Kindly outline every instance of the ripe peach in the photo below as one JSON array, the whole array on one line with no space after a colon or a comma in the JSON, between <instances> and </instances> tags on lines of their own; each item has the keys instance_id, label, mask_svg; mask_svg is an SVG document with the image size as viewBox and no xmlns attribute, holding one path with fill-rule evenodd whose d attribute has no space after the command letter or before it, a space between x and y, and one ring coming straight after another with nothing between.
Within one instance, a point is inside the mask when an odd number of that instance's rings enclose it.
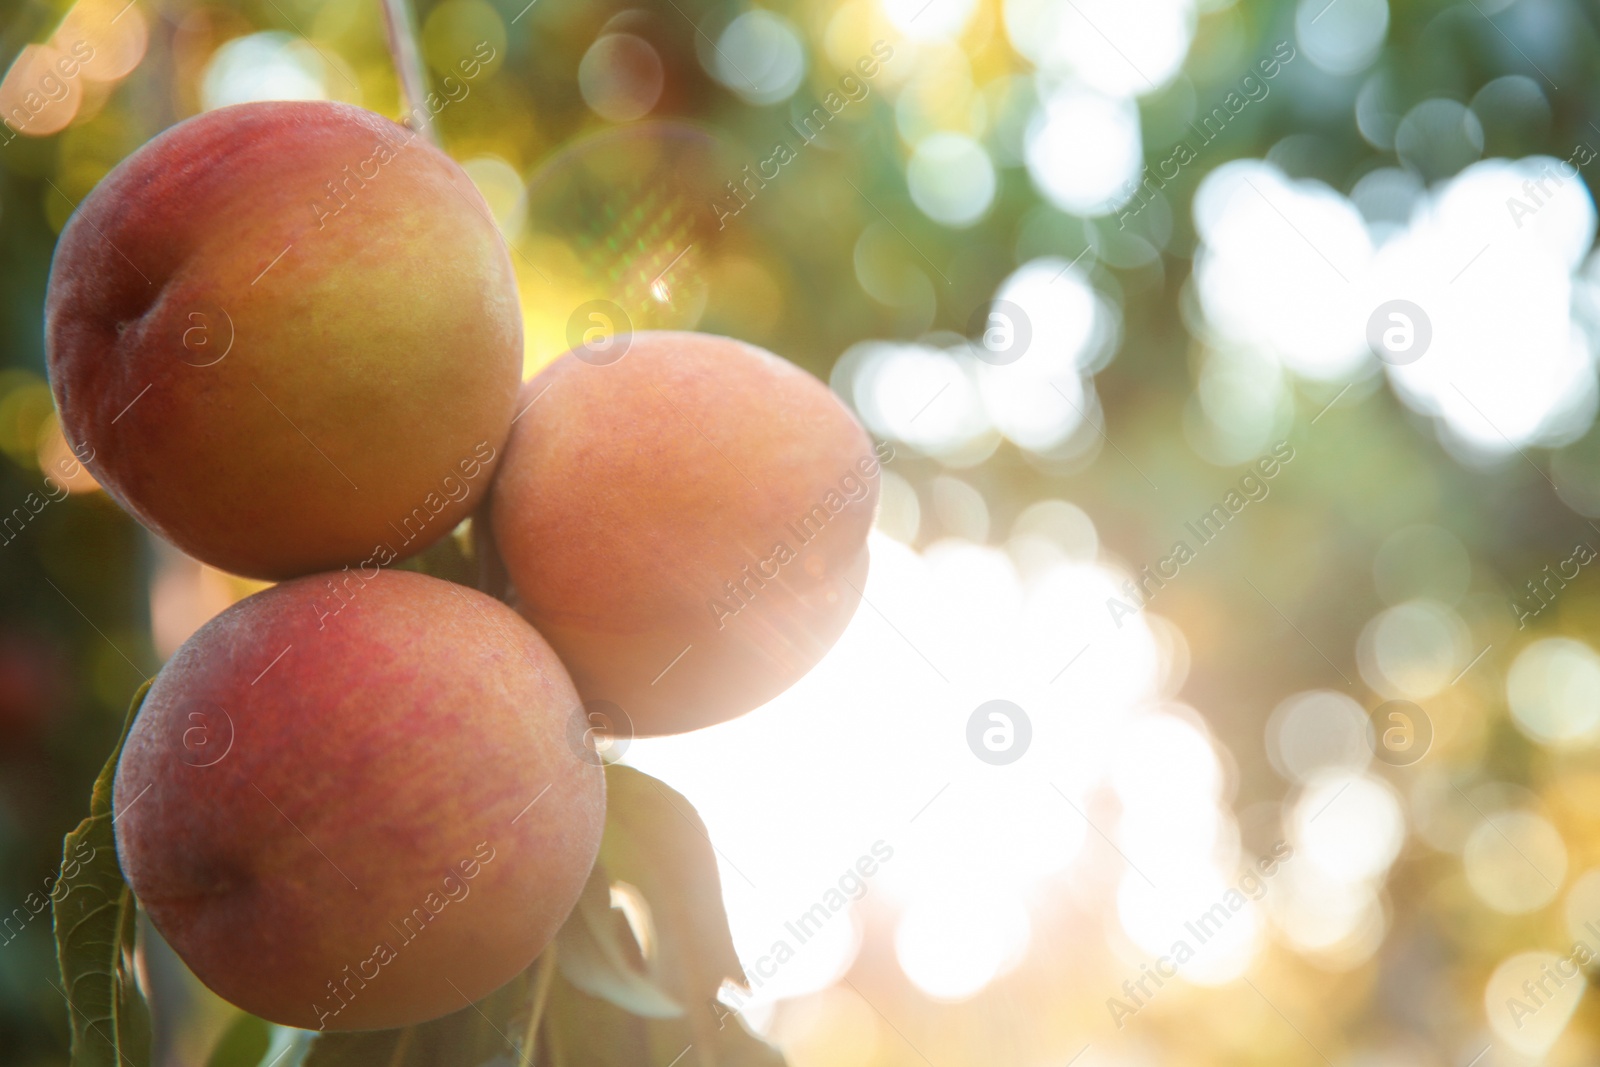
<instances>
[{"instance_id":1,"label":"ripe peach","mask_svg":"<svg viewBox=\"0 0 1600 1067\"><path fill-rule=\"evenodd\" d=\"M480 195L456 163L403 127L357 107L327 102L270 102L224 108L187 120L155 138L117 166L81 204L63 232L53 262L45 311L51 383L67 440L95 456L88 464L96 479L140 520L193 556L238 574L277 579L356 563L377 554L409 555L441 537L478 504L509 425L521 367L521 316L508 252Z\"/></svg>"},{"instance_id":2,"label":"ripe peach","mask_svg":"<svg viewBox=\"0 0 1600 1067\"><path fill-rule=\"evenodd\" d=\"M512 609L476 591L408 571L306 577L253 595L200 628L161 671L139 712L118 765L113 794L117 851L126 878L157 928L205 985L243 1009L286 1026L336 1030L396 1027L443 1015L486 995L524 969L551 940L576 901L596 857L605 815L601 766L571 741L578 698L552 650Z\"/></svg>"},{"instance_id":3,"label":"ripe peach","mask_svg":"<svg viewBox=\"0 0 1600 1067\"><path fill-rule=\"evenodd\" d=\"M530 405L514 427L491 497L493 534L523 612L558 652L585 700L615 703L640 735L676 733L735 717L774 697L808 671L835 641L855 610L867 568L866 536L875 510L879 459L861 426L820 381L769 352L726 338L675 332L636 333L621 360L596 366L569 352L527 383L519 405Z\"/></svg>"}]
</instances>

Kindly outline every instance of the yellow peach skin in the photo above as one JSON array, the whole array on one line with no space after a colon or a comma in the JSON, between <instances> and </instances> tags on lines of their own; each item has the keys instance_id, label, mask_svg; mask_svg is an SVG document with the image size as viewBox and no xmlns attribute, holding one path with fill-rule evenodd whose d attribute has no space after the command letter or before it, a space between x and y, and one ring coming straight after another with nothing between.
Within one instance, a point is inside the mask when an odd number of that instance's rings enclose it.
<instances>
[{"instance_id":1,"label":"yellow peach skin","mask_svg":"<svg viewBox=\"0 0 1600 1067\"><path fill-rule=\"evenodd\" d=\"M878 494L880 457L855 419L820 381L776 356L736 340L689 333L635 333L621 361L598 366L565 354L524 386L525 415L516 422L491 497L493 535L524 614L560 654L583 698L619 706L640 736L681 732L739 716L782 692L810 669L836 640L857 606L868 564L866 542Z\"/></svg>"},{"instance_id":2,"label":"yellow peach skin","mask_svg":"<svg viewBox=\"0 0 1600 1067\"><path fill-rule=\"evenodd\" d=\"M181 122L120 163L81 204L62 234L52 265L45 314L50 378L65 435L99 482L141 521L196 558L236 574L273 579L410 555L441 537L480 503L509 426L521 365L521 316L508 252L481 197L459 166L410 131L364 109L330 102L271 102L228 107Z\"/></svg>"}]
</instances>

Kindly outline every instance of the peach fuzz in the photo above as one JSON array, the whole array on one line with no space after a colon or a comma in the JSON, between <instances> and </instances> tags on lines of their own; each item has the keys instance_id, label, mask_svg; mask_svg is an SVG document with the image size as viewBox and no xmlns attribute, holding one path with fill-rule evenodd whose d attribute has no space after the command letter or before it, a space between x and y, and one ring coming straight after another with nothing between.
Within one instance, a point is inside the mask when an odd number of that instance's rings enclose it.
<instances>
[{"instance_id":1,"label":"peach fuzz","mask_svg":"<svg viewBox=\"0 0 1600 1067\"><path fill-rule=\"evenodd\" d=\"M223 998L265 1019L302 1028L336 1030L398 1027L445 1015L493 991L529 965L554 936L575 903L597 854L605 813L603 772L594 756L581 757L577 694L551 649L513 610L473 590L410 572L378 572L375 577L311 576L265 590L226 610L191 637L160 672L138 713L118 765L113 796L117 853L127 880L155 926L199 978Z\"/></svg>"},{"instance_id":2,"label":"peach fuzz","mask_svg":"<svg viewBox=\"0 0 1600 1067\"><path fill-rule=\"evenodd\" d=\"M857 606L868 563L866 541L878 494L879 457L861 426L822 382L785 360L737 340L689 333L636 333L621 361L599 367L565 354L526 384L520 405L533 404L515 425L491 495L492 532L523 613L560 654L583 698L618 705L638 735L671 734L727 720L770 700L806 673L837 639Z\"/></svg>"},{"instance_id":3,"label":"peach fuzz","mask_svg":"<svg viewBox=\"0 0 1600 1067\"><path fill-rule=\"evenodd\" d=\"M65 436L108 492L151 529L206 563L252 577L279 579L361 562L382 546L402 558L443 536L478 505L509 426L522 361L521 316L509 254L479 193L458 164L402 126L356 107L326 101L241 104L202 114L163 132L113 169L80 205L60 237L50 274L45 331L51 381Z\"/></svg>"}]
</instances>

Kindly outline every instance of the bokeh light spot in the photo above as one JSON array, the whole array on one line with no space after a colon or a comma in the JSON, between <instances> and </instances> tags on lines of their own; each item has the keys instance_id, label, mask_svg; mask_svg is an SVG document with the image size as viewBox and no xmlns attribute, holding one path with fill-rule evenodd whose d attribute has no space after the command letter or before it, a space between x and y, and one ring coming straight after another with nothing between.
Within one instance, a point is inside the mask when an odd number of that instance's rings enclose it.
<instances>
[{"instance_id":1,"label":"bokeh light spot","mask_svg":"<svg viewBox=\"0 0 1600 1067\"><path fill-rule=\"evenodd\" d=\"M649 42L632 34L613 33L600 36L582 57L578 72L579 87L585 101L594 112L609 121L626 122L641 118L652 110L660 98L664 84L664 70L659 54Z\"/></svg>"},{"instance_id":2,"label":"bokeh light spot","mask_svg":"<svg viewBox=\"0 0 1600 1067\"><path fill-rule=\"evenodd\" d=\"M739 15L723 30L709 59L709 71L725 86L752 104L769 105L788 99L798 89L806 67L805 49L793 25L782 16L757 8Z\"/></svg>"}]
</instances>

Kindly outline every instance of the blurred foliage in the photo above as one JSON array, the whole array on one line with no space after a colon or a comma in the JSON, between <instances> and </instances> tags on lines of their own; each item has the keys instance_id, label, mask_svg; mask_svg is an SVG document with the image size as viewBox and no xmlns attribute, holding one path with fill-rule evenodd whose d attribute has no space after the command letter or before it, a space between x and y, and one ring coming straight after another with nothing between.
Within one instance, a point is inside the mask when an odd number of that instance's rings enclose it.
<instances>
[{"instance_id":1,"label":"blurred foliage","mask_svg":"<svg viewBox=\"0 0 1600 1067\"><path fill-rule=\"evenodd\" d=\"M945 227L917 209L907 190L909 154L888 95L938 91L940 83L914 85L912 52L866 0L788 0L770 5L800 28L810 58L798 91L783 103L751 105L713 78L717 36L746 6L733 0L671 0L634 7L610 0L439 0L416 12L435 84L482 40L498 55L436 119L446 149L462 161L496 159L514 178L502 201L493 165L474 172L500 218L527 217L512 232L534 367L566 348L571 311L598 291L624 301L639 325L688 325L761 343L823 376L855 342L967 333L972 314L1021 263L1045 255L1076 262L1119 304L1123 331L1115 359L1094 377L1108 442L1053 462L1007 444L958 475L981 494L997 531L1042 497L1069 498L1094 516L1103 548L1124 560L1153 560L1238 477L1200 457L1185 431L1205 347L1190 328L1194 188L1226 160L1253 157L1348 193L1362 176L1398 159L1357 127L1358 95L1371 90L1391 126L1422 100L1464 100L1501 75L1525 74L1545 88L1546 109L1483 125L1483 156L1569 155L1575 143L1600 139L1600 7L1562 0L1488 4L1395 0L1382 53L1358 74L1337 77L1300 60L1169 185L1134 228L1159 250L1139 254L1110 213L1084 219L1051 206L1020 163L1020 128L999 80L1031 70L1009 45L997 4L981 3L960 38L971 76L955 107L987 97L998 182L992 206L969 228ZM1158 603L1190 643L1185 691L1233 759L1229 788L1248 852L1269 849L1288 787L1269 761L1262 726L1283 694L1320 685L1360 690L1352 649L1385 601L1372 579L1375 558L1396 529L1423 522L1447 527L1471 556L1471 585L1455 608L1485 657L1455 685L1426 702L1450 784L1511 783L1542 800L1579 870L1600 860L1600 763L1536 745L1507 718L1504 679L1521 639L1508 600L1591 531L1551 488L1547 465L1591 468L1595 431L1550 458L1542 451L1475 468L1456 459L1420 417L1369 374L1349 389L1305 381L1293 389L1293 474L1274 483L1271 503L1222 542ZM266 30L313 42L326 93L398 117L398 93L375 2L135 0L149 46L129 75L87 91L72 123L50 137L11 136L0 149L0 516L48 494L0 544L0 904L18 905L56 871L61 839L80 820L131 693L160 665L149 588L168 557L98 490L57 495L45 479L59 450L44 379L43 306L52 246L72 207L123 155L202 106L202 82L220 48ZM1194 991L1149 1017L1145 1063L1318 1063L1322 1050L1385 1044L1401 1062L1446 1064L1463 1033L1482 1031L1484 982L1505 955L1566 937L1552 910L1500 915L1481 906L1449 853L1416 847L1403 854L1384 890L1390 934L1370 963L1330 973L1289 952L1267 952L1248 985ZM1062 1063L1105 1020L1105 975L1123 971L1067 916L1035 930L1035 955L973 1003L953 1008L924 999L896 973L879 916L852 976L895 1021L868 1020L884 1039L798 1061L917 1064L926 1048L940 1066L1030 1058ZM1215 101L1319 5L1244 1L1203 5L1182 77L1137 102L1147 161L1165 157L1199 102ZM46 920L6 926L0 950L0 1064L65 1064L70 1031ZM626 32L650 43L665 77L644 126L607 121L584 100L581 62L602 32ZM901 51L816 144L801 144L792 129L879 35ZM71 4L26 0L0 16L0 69L52 32ZM775 139L801 147L723 229L706 203L772 153ZM1600 621L1600 585L1576 583L1535 625L1538 634L1591 635ZM1559 1063L1592 1062L1600 1043L1600 1008L1585 1000L1559 1052ZM213 1038L223 1027L192 988L155 981L178 1017ZM159 1027L158 1063L204 1063L209 1042ZM908 453L895 470L925 497L947 465ZM611 1009L563 983L550 1009L573 1020ZM971 529L933 507L913 536L919 546ZM654 194L649 219L607 218L592 204ZM590 165L611 151L639 161L637 175ZM465 554L421 564L465 574ZM674 301L649 300L656 281L677 289ZM230 1030L225 1043L258 1046L256 1037ZM669 992L704 1001L710 987Z\"/></svg>"}]
</instances>

